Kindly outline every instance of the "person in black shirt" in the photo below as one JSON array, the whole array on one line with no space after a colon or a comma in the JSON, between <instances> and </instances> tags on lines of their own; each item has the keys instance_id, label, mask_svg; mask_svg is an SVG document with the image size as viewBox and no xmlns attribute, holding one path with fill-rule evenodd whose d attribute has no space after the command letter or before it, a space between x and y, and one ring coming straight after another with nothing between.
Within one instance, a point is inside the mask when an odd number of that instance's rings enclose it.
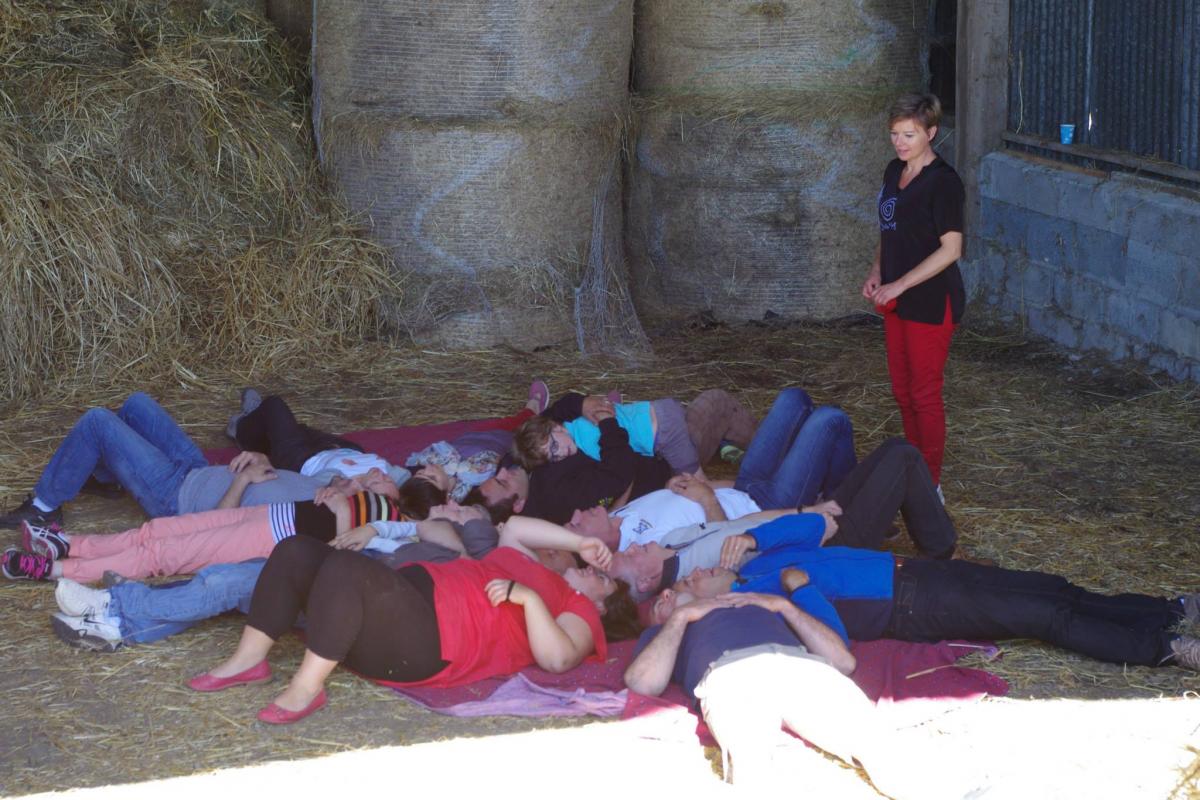
<instances>
[{"instance_id":1,"label":"person in black shirt","mask_svg":"<svg viewBox=\"0 0 1200 800\"><path fill-rule=\"evenodd\" d=\"M945 440L945 418L942 394L945 364L954 327L961 321L966 295L957 262L962 253L964 188L959 176L932 148L941 114L940 102L934 95L903 95L889 110L890 137L898 157L888 164L878 198L880 242L861 293L883 313L889 370L906 437L923 453L935 484L939 487Z\"/></svg>"}]
</instances>

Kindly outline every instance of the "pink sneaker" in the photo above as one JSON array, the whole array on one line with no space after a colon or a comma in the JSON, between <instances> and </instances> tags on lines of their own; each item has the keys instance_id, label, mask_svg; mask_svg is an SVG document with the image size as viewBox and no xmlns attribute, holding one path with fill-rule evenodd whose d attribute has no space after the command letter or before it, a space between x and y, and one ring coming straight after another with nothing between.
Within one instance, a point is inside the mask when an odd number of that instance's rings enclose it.
<instances>
[{"instance_id":1,"label":"pink sneaker","mask_svg":"<svg viewBox=\"0 0 1200 800\"><path fill-rule=\"evenodd\" d=\"M540 379L534 379L530 385L528 395L529 399L535 403L536 407L535 413L540 414L545 411L549 404L550 399L550 395L548 387L544 380Z\"/></svg>"}]
</instances>

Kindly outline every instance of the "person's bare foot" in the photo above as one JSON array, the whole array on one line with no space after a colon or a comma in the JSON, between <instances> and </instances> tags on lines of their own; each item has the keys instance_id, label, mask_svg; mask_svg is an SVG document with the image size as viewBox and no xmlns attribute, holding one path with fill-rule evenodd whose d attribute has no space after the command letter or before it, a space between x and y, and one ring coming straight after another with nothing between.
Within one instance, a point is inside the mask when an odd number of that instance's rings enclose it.
<instances>
[{"instance_id":1,"label":"person's bare foot","mask_svg":"<svg viewBox=\"0 0 1200 800\"><path fill-rule=\"evenodd\" d=\"M285 710L296 712L307 708L321 691L323 687L319 686L315 688L300 686L293 680L283 692L274 699L274 704Z\"/></svg>"},{"instance_id":2,"label":"person's bare foot","mask_svg":"<svg viewBox=\"0 0 1200 800\"><path fill-rule=\"evenodd\" d=\"M781 583L786 590L790 594L803 587L809 584L810 580L808 573L801 569L793 567L783 569L780 576Z\"/></svg>"},{"instance_id":3,"label":"person's bare foot","mask_svg":"<svg viewBox=\"0 0 1200 800\"><path fill-rule=\"evenodd\" d=\"M263 659L260 657L254 657L240 656L237 652L227 660L209 671L208 674L215 678L225 678L237 675L261 663Z\"/></svg>"}]
</instances>

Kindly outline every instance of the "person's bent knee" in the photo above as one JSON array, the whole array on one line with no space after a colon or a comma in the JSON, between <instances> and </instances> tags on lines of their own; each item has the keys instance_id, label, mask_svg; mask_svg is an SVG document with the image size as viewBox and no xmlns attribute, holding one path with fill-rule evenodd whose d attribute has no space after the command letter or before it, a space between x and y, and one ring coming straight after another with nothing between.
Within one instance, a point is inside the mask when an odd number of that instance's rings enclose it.
<instances>
[{"instance_id":1,"label":"person's bent knee","mask_svg":"<svg viewBox=\"0 0 1200 800\"><path fill-rule=\"evenodd\" d=\"M806 424L815 424L824 425L834 430L851 430L852 426L850 419L843 410L835 406L820 406L813 411Z\"/></svg>"},{"instance_id":2,"label":"person's bent knee","mask_svg":"<svg viewBox=\"0 0 1200 800\"><path fill-rule=\"evenodd\" d=\"M157 408L159 404L151 396L144 392L139 391L133 393L126 398L121 407L122 412L135 408L147 406Z\"/></svg>"},{"instance_id":3,"label":"person's bent knee","mask_svg":"<svg viewBox=\"0 0 1200 800\"><path fill-rule=\"evenodd\" d=\"M102 430L113 423L121 423L122 421L117 414L106 408L90 408L82 414L77 424L78 427L82 427L94 431Z\"/></svg>"}]
</instances>

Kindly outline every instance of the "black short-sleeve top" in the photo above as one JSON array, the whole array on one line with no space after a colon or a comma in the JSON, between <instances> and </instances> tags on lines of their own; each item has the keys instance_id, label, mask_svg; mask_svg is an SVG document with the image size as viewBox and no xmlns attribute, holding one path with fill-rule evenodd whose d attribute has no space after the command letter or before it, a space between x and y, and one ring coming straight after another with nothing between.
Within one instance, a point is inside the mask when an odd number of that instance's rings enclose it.
<instances>
[{"instance_id":1,"label":"black short-sleeve top","mask_svg":"<svg viewBox=\"0 0 1200 800\"><path fill-rule=\"evenodd\" d=\"M961 180L953 168L938 156L906 187L900 190L899 180L905 163L897 158L887 165L878 198L878 210L881 240L881 276L883 284L893 282L914 268L940 246L940 237L949 232L962 232L965 191ZM896 312L902 319L933 324L942 324L948 296L954 324L961 320L965 303L965 292L961 273L956 261L937 275L905 291L897 300Z\"/></svg>"}]
</instances>

